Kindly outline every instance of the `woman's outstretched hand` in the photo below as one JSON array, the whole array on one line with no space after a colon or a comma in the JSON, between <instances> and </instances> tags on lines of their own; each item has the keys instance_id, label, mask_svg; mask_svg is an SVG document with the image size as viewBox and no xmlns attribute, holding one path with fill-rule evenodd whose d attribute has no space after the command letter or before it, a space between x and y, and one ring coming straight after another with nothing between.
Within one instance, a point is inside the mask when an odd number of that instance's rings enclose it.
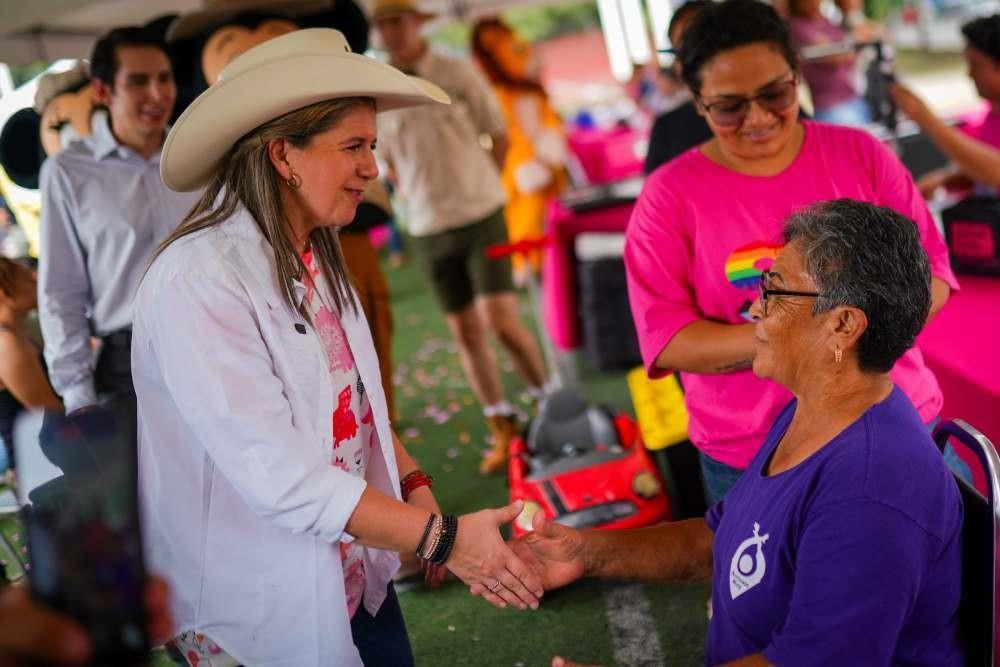
<instances>
[{"instance_id":1,"label":"woman's outstretched hand","mask_svg":"<svg viewBox=\"0 0 1000 667\"><path fill-rule=\"evenodd\" d=\"M414 489L410 494L406 503L427 510L434 514L441 515L442 513L430 487L425 486ZM446 567L436 565L426 560L419 561L424 577L424 583L431 588L437 588L442 582L447 572Z\"/></svg>"},{"instance_id":2,"label":"woman's outstretched hand","mask_svg":"<svg viewBox=\"0 0 1000 667\"><path fill-rule=\"evenodd\" d=\"M542 581L538 574L513 552L500 536L499 527L513 521L521 512L523 504L520 500L502 508L484 510L459 517L459 522L455 546L445 566L470 587L471 591L500 609L512 604L521 609L536 609L543 592Z\"/></svg>"}]
</instances>

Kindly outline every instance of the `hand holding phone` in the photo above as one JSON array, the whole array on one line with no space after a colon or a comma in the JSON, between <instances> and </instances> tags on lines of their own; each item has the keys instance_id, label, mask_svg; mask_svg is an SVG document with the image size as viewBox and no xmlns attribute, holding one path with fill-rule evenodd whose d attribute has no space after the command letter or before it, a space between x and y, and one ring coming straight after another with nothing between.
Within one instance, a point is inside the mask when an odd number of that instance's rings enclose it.
<instances>
[{"instance_id":1,"label":"hand holding phone","mask_svg":"<svg viewBox=\"0 0 1000 667\"><path fill-rule=\"evenodd\" d=\"M70 618L38 603L24 586L12 586L0 593L0 664L65 665L85 664L92 658L93 644L81 626ZM172 628L168 607L168 592L166 582L152 577L146 584L145 599L148 623L147 630L153 641L159 643L169 638Z\"/></svg>"},{"instance_id":2,"label":"hand holding phone","mask_svg":"<svg viewBox=\"0 0 1000 667\"><path fill-rule=\"evenodd\" d=\"M133 402L110 404L70 415L48 412L41 416L35 413L16 424L15 437L19 497L23 507L31 566L29 573L32 595L38 602L77 621L92 643L91 664L110 665L136 665L147 660L149 649L144 594L146 579L139 528L135 410Z\"/></svg>"}]
</instances>

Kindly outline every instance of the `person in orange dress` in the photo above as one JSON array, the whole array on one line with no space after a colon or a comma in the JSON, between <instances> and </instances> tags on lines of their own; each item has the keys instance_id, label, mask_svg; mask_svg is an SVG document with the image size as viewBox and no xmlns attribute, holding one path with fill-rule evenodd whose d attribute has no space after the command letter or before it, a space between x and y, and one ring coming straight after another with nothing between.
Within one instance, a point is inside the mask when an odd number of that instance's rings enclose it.
<instances>
[{"instance_id":1,"label":"person in orange dress","mask_svg":"<svg viewBox=\"0 0 1000 667\"><path fill-rule=\"evenodd\" d=\"M565 171L566 147L561 118L557 114L539 80L539 60L534 49L515 35L509 26L497 18L485 18L477 22L472 32L471 47L477 62L492 84L507 123L509 143L501 176L508 197L505 212L510 242L539 236L544 232L545 203L564 188L567 180ZM520 283L525 279L526 263L519 257L514 257L515 280ZM534 270L539 270L539 259L534 260Z\"/></svg>"}]
</instances>

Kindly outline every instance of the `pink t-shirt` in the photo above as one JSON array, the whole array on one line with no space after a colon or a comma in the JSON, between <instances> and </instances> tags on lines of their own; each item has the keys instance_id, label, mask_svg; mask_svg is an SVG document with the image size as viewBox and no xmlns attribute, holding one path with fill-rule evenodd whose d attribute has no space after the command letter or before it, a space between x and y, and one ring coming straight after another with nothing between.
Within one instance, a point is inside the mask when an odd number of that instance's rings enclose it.
<instances>
[{"instance_id":1,"label":"pink t-shirt","mask_svg":"<svg viewBox=\"0 0 1000 667\"><path fill-rule=\"evenodd\" d=\"M963 132L976 139L997 148L1000 148L1000 111L996 110L991 107L988 111L974 118L960 128Z\"/></svg>"},{"instance_id":2,"label":"pink t-shirt","mask_svg":"<svg viewBox=\"0 0 1000 667\"><path fill-rule=\"evenodd\" d=\"M800 153L786 170L772 178L743 175L714 163L696 147L654 171L646 182L627 229L625 254L630 300L644 362L651 377L665 374L654 366L655 359L680 328L702 319L734 324L749 321L748 308L756 298L759 276L780 249L783 220L793 211L819 201L845 197L889 207L916 221L934 275L957 289L945 245L909 173L888 149L863 130L805 121L805 139ZM737 468L745 468L763 441L770 426L791 395L785 388L746 371L715 375L683 373L691 441L710 457ZM915 347L898 360L891 376L907 394L926 422L936 417L943 403L940 388Z\"/></svg>"}]
</instances>

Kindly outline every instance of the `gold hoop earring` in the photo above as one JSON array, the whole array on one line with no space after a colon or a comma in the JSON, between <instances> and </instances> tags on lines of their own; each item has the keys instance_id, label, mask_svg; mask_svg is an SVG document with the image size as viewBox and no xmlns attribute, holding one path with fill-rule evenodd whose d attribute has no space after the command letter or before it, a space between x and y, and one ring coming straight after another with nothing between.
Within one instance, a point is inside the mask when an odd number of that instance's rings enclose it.
<instances>
[{"instance_id":1,"label":"gold hoop earring","mask_svg":"<svg viewBox=\"0 0 1000 667\"><path fill-rule=\"evenodd\" d=\"M292 172L290 178L286 179L286 183L290 188L294 189L298 189L302 184L301 179L296 173Z\"/></svg>"},{"instance_id":2,"label":"gold hoop earring","mask_svg":"<svg viewBox=\"0 0 1000 667\"><path fill-rule=\"evenodd\" d=\"M839 348L835 350L835 360L838 364L842 362L843 356L843 351Z\"/></svg>"}]
</instances>

